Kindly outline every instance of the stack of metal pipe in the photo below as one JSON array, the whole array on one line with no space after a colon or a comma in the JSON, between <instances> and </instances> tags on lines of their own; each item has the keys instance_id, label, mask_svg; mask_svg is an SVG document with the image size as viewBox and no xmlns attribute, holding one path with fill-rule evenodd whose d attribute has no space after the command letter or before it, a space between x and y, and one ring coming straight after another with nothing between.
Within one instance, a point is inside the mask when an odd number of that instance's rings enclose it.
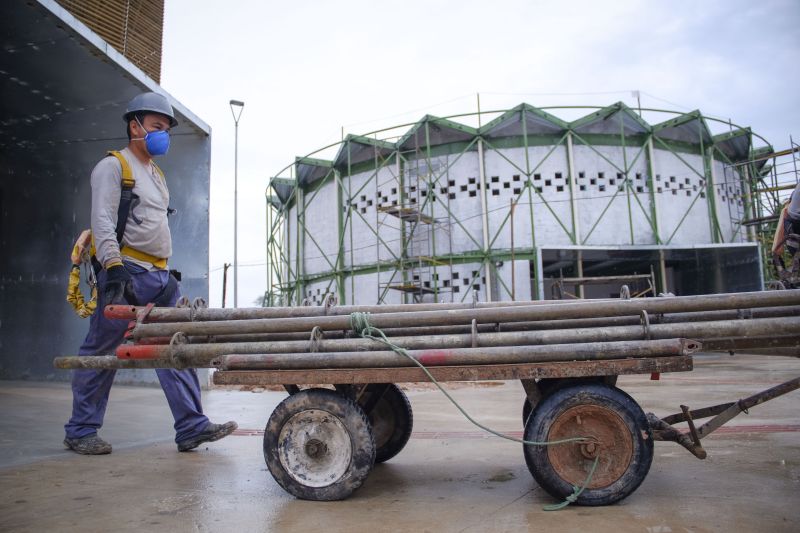
<instances>
[{"instance_id":1,"label":"stack of metal pipe","mask_svg":"<svg viewBox=\"0 0 800 533\"><path fill-rule=\"evenodd\" d=\"M416 363L378 340L363 338L352 328L351 313L368 313L369 324L381 330L393 346L405 349L410 356L426 366L509 364L685 355L703 347L704 351L800 346L800 290L777 291L655 298L561 301L539 301L462 304L423 304L364 306L281 307L240 309L109 306L103 311L108 318L131 321L128 339L112 356L61 357L54 362L57 368L157 368L214 367L224 370L272 370L344 368L383 368L411 366Z\"/></svg>"}]
</instances>

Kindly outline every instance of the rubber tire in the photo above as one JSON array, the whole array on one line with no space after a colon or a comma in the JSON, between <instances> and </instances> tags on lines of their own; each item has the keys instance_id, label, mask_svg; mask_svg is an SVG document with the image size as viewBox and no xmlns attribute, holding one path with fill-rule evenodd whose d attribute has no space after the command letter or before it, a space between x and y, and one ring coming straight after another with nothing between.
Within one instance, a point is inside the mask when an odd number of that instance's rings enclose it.
<instances>
[{"instance_id":1,"label":"rubber tire","mask_svg":"<svg viewBox=\"0 0 800 533\"><path fill-rule=\"evenodd\" d=\"M576 406L590 404L609 408L619 415L631 432L632 444L632 457L627 469L617 480L605 487L594 489L585 489L574 503L579 505L592 506L610 505L624 499L635 491L643 481L649 471L653 457L653 436L645 415L640 407L629 395L617 388L599 383L591 383L559 388L540 402L524 432L524 440L543 442L548 440L551 425L565 411ZM523 451L527 466L537 483L554 498L562 500L573 493L572 485L557 473L550 462L546 446L533 446L523 445Z\"/></svg>"},{"instance_id":2,"label":"rubber tire","mask_svg":"<svg viewBox=\"0 0 800 533\"><path fill-rule=\"evenodd\" d=\"M319 501L329 501L345 499L361 486L373 467L375 459L375 445L369 420L360 407L351 399L329 389L312 388L300 391L284 399L275 409L270 417L265 430L263 448L266 464L275 481L286 491L300 499ZM315 487L302 484L284 469L279 456L279 438L284 424L295 415L307 410L319 410L326 411L339 420L348 432L352 448L352 454L347 471L335 482L325 487Z\"/></svg>"},{"instance_id":3,"label":"rubber tire","mask_svg":"<svg viewBox=\"0 0 800 533\"><path fill-rule=\"evenodd\" d=\"M405 393L394 384L390 384L377 404L368 417L373 428L373 435L376 440L376 452L375 463L381 463L387 461L398 454L409 441L413 427L413 415L410 403ZM379 436L374 430L377 421L376 417L382 413L387 414L393 418L390 422L393 426L391 436L383 442L378 442Z\"/></svg>"}]
</instances>

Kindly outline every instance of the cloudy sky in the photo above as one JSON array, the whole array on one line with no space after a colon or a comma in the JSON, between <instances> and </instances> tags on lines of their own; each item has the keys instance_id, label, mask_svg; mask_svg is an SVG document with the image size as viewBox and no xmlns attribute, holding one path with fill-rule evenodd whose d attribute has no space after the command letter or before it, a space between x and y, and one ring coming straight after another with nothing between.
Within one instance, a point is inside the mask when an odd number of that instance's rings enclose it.
<instances>
[{"instance_id":1,"label":"cloudy sky","mask_svg":"<svg viewBox=\"0 0 800 533\"><path fill-rule=\"evenodd\" d=\"M779 149L788 147L790 134L800 139L800 3L795 0L737 0L648 2L643 0L591 1L417 1L391 2L345 0L284 2L232 0L226 1L166 0L162 86L212 126L210 305L221 305L222 264L233 260L233 192L234 128L228 101L235 98L246 102L239 127L239 306L249 306L265 290L265 189L268 179L300 156L341 139L341 132L359 134L420 119L426 113L443 116L475 111L478 92L483 110L509 108L524 101L536 106L569 105L607 105L621 100L635 107L634 91L640 91L642 107L687 111L694 110L752 128ZM554 112L568 120L575 114ZM713 132L725 128L711 124Z\"/></svg>"}]
</instances>

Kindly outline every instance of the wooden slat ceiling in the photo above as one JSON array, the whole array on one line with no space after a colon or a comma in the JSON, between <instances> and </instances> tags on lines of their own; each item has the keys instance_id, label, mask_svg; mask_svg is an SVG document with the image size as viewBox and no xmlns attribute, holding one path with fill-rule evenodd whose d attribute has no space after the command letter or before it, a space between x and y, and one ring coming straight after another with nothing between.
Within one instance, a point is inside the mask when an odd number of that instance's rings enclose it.
<instances>
[{"instance_id":1,"label":"wooden slat ceiling","mask_svg":"<svg viewBox=\"0 0 800 533\"><path fill-rule=\"evenodd\" d=\"M60 4L153 79L160 83L164 5L164 0L55 0Z\"/></svg>"}]
</instances>

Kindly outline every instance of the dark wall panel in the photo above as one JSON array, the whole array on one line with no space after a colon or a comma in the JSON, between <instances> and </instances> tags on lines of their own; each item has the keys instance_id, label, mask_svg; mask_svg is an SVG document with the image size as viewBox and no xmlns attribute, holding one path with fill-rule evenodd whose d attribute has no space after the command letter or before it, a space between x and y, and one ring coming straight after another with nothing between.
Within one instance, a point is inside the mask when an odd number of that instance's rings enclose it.
<instances>
[{"instance_id":1,"label":"dark wall panel","mask_svg":"<svg viewBox=\"0 0 800 533\"><path fill-rule=\"evenodd\" d=\"M0 44L5 51L0 54L0 179L0 379L68 380L69 373L51 368L54 356L75 354L88 328L88 321L76 317L65 298L70 265L69 255L75 238L90 224L90 172L107 150L123 148L127 143L122 113L129 98L144 90L158 89L152 81L139 79L98 50L96 38L76 31L41 4L8 1L0 4ZM208 298L208 222L210 159L210 136L205 127L196 125L183 113L177 114L181 125L174 133L169 154L157 160L167 176L173 206L178 213L170 219L175 251L169 265L184 272L183 292L191 297ZM129 382L155 382L154 371L120 372L117 379Z\"/></svg>"}]
</instances>

